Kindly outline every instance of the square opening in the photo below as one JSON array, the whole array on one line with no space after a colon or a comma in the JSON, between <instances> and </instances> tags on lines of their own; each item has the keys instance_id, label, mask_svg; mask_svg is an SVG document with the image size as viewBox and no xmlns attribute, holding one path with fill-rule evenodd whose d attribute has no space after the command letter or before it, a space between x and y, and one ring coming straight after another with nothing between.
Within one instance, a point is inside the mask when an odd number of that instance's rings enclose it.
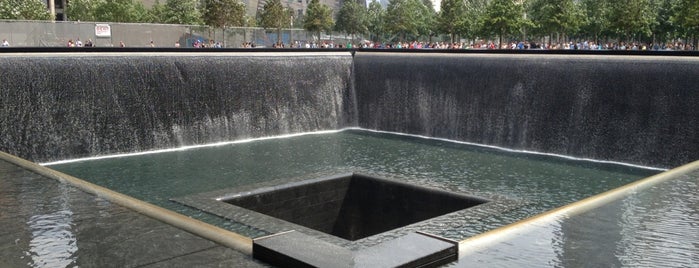
<instances>
[{"instance_id":1,"label":"square opening","mask_svg":"<svg viewBox=\"0 0 699 268\"><path fill-rule=\"evenodd\" d=\"M359 174L358 173L300 182L253 191L233 197L220 200L227 203L326 233L348 240L353 241L460 210L489 202L486 199L413 185L406 183Z\"/></svg>"}]
</instances>

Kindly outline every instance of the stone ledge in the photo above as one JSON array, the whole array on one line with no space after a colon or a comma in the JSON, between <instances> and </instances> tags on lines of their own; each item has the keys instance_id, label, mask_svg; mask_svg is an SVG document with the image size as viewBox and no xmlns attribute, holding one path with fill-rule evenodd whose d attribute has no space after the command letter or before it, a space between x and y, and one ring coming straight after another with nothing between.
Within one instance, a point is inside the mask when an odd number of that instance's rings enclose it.
<instances>
[{"instance_id":1,"label":"stone ledge","mask_svg":"<svg viewBox=\"0 0 699 268\"><path fill-rule=\"evenodd\" d=\"M419 232L413 233L364 249L353 251L315 238L296 231L290 231L259 238L253 240L253 257L271 264L286 267L416 267L435 267L455 261L458 257L458 242Z\"/></svg>"}]
</instances>

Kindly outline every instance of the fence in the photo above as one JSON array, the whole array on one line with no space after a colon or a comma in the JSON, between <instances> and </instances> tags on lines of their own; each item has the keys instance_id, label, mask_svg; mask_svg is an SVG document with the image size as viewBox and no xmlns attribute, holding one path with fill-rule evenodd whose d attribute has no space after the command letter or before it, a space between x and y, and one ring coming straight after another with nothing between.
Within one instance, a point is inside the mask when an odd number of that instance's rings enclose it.
<instances>
[{"instance_id":1,"label":"fence","mask_svg":"<svg viewBox=\"0 0 699 268\"><path fill-rule=\"evenodd\" d=\"M207 26L158 24L121 23L28 21L18 21L0 20L0 39L6 39L13 47L47 47L66 46L69 40L85 42L90 39L97 47L116 47L122 42L129 47L149 47L152 40L155 47L174 47L177 41L181 47L191 47L194 41L207 43L211 41L220 42L223 47L234 48L240 47L244 43L253 43L260 47L270 47L277 42L277 35L276 30L269 30L247 27L218 29ZM303 44L316 41L311 33L301 29L282 29L282 42L287 45L291 42ZM321 40L344 44L352 40L346 35L321 35ZM98 27L103 24L109 27Z\"/></svg>"}]
</instances>

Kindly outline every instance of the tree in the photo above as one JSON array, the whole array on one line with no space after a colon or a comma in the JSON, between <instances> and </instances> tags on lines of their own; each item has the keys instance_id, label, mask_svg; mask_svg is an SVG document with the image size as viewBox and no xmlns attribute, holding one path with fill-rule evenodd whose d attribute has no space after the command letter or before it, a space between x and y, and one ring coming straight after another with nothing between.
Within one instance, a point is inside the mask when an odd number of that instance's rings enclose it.
<instances>
[{"instance_id":1,"label":"tree","mask_svg":"<svg viewBox=\"0 0 699 268\"><path fill-rule=\"evenodd\" d=\"M201 24L201 14L197 6L198 0L167 0L165 6L166 7L165 12L164 18L166 23L177 24L184 24L197 25Z\"/></svg>"},{"instance_id":2,"label":"tree","mask_svg":"<svg viewBox=\"0 0 699 268\"><path fill-rule=\"evenodd\" d=\"M699 1L693 0L679 0L676 5L674 15L671 16L671 21L677 25L681 32L685 35L686 39L690 36L694 36L694 40L695 48L698 44L697 37L699 34L699 15Z\"/></svg>"},{"instance_id":3,"label":"tree","mask_svg":"<svg viewBox=\"0 0 699 268\"><path fill-rule=\"evenodd\" d=\"M320 4L319 0L311 0L307 8L306 14L304 17L304 29L310 32L316 32L320 42L321 37L320 35L322 31L328 32L332 30L334 23L332 19L332 12L328 6Z\"/></svg>"},{"instance_id":4,"label":"tree","mask_svg":"<svg viewBox=\"0 0 699 268\"><path fill-rule=\"evenodd\" d=\"M283 7L280 0L270 0L264 5L262 13L260 15L260 24L263 28L267 29L272 28L277 30L277 44L280 44L282 42L281 37L281 32L282 28L290 26L291 20L291 16L290 11Z\"/></svg>"},{"instance_id":5,"label":"tree","mask_svg":"<svg viewBox=\"0 0 699 268\"><path fill-rule=\"evenodd\" d=\"M519 30L522 23L523 9L522 5L512 0L492 0L487 4L484 16L481 20L481 24L485 32L496 34L499 36L499 45L502 46L502 40L504 36Z\"/></svg>"},{"instance_id":6,"label":"tree","mask_svg":"<svg viewBox=\"0 0 699 268\"><path fill-rule=\"evenodd\" d=\"M155 1L148 13L146 21L152 23L165 23L166 8L164 4L162 4L159 0L155 0Z\"/></svg>"},{"instance_id":7,"label":"tree","mask_svg":"<svg viewBox=\"0 0 699 268\"><path fill-rule=\"evenodd\" d=\"M628 40L633 38L637 34L644 36L651 36L651 26L655 18L655 14L651 8L649 0L629 0L627 1L614 1L610 2L610 11L609 15L610 27L613 31ZM695 14L691 16L697 16Z\"/></svg>"},{"instance_id":8,"label":"tree","mask_svg":"<svg viewBox=\"0 0 699 268\"><path fill-rule=\"evenodd\" d=\"M560 42L560 34L570 35L578 32L582 24L584 17L582 10L573 0L536 0L531 3L529 15L539 33L545 35L557 34L558 38L557 42Z\"/></svg>"},{"instance_id":9,"label":"tree","mask_svg":"<svg viewBox=\"0 0 699 268\"><path fill-rule=\"evenodd\" d=\"M350 0L344 2L342 6L337 15L335 27L335 30L342 31L351 35L354 40L355 34L362 34L368 32L367 21L367 9L362 5L355 1Z\"/></svg>"},{"instance_id":10,"label":"tree","mask_svg":"<svg viewBox=\"0 0 699 268\"><path fill-rule=\"evenodd\" d=\"M381 36L385 33L385 11L382 6L377 0L373 0L369 5L367 12L367 17L366 17L368 25L367 29L369 33L375 37L371 39L378 42L382 41L381 40Z\"/></svg>"},{"instance_id":11,"label":"tree","mask_svg":"<svg viewBox=\"0 0 699 268\"><path fill-rule=\"evenodd\" d=\"M0 0L0 19L29 20L52 20L51 15L48 11L44 3L39 0Z\"/></svg>"},{"instance_id":12,"label":"tree","mask_svg":"<svg viewBox=\"0 0 699 268\"><path fill-rule=\"evenodd\" d=\"M66 14L69 19L75 21L96 21L96 17L94 12L99 5L104 4L104 0L72 0L67 3L66 10Z\"/></svg>"},{"instance_id":13,"label":"tree","mask_svg":"<svg viewBox=\"0 0 699 268\"><path fill-rule=\"evenodd\" d=\"M674 37L677 33L678 29L675 25L671 18L673 14L673 4L677 1L667 0L653 0L651 9L656 11L656 17L653 22L651 28L652 36L653 38L652 43L656 43L659 40L664 42Z\"/></svg>"},{"instance_id":14,"label":"tree","mask_svg":"<svg viewBox=\"0 0 699 268\"><path fill-rule=\"evenodd\" d=\"M463 29L463 24L465 13L465 2L462 0L443 0L440 5L440 11L439 15L437 19L438 27L439 31L443 33L449 34L452 44L455 40L455 35Z\"/></svg>"},{"instance_id":15,"label":"tree","mask_svg":"<svg viewBox=\"0 0 699 268\"><path fill-rule=\"evenodd\" d=\"M218 28L223 28L227 26L243 26L245 22L245 8L243 4L237 0L203 0L204 5L202 17L205 24L211 26Z\"/></svg>"},{"instance_id":16,"label":"tree","mask_svg":"<svg viewBox=\"0 0 699 268\"><path fill-rule=\"evenodd\" d=\"M419 26L420 27L418 31L421 35L425 35L430 37L430 41L431 43L431 38L439 32L436 22L437 14L431 1L432 0L422 0L422 3L420 11L421 22Z\"/></svg>"},{"instance_id":17,"label":"tree","mask_svg":"<svg viewBox=\"0 0 699 268\"><path fill-rule=\"evenodd\" d=\"M393 0L388 4L386 12L386 21L391 22L386 25L387 30L391 33L400 37L400 41L402 41L409 37L413 37L415 38L424 33L428 27L429 11L420 0Z\"/></svg>"},{"instance_id":18,"label":"tree","mask_svg":"<svg viewBox=\"0 0 699 268\"><path fill-rule=\"evenodd\" d=\"M602 34L608 29L609 22L608 20L609 6L606 1L592 0L582 0L581 5L584 13L585 21L581 27L582 31L593 37L595 41L595 43L599 43L599 39Z\"/></svg>"},{"instance_id":19,"label":"tree","mask_svg":"<svg viewBox=\"0 0 699 268\"><path fill-rule=\"evenodd\" d=\"M144 6L139 2L135 2L132 0L105 0L103 1L97 2L94 12L94 17L96 21L121 22L146 22L148 13Z\"/></svg>"},{"instance_id":20,"label":"tree","mask_svg":"<svg viewBox=\"0 0 699 268\"><path fill-rule=\"evenodd\" d=\"M465 0L465 9L463 19L461 20L462 24L459 30L460 34L469 38L475 38L479 35L484 35L482 26L479 22L481 21L484 16L487 5L487 0Z\"/></svg>"}]
</instances>

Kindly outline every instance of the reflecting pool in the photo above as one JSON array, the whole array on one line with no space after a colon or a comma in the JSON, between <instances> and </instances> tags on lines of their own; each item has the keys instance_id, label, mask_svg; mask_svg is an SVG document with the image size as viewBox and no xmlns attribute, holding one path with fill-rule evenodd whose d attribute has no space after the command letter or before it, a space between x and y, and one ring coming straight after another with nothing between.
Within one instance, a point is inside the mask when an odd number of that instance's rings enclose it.
<instances>
[{"instance_id":1,"label":"reflecting pool","mask_svg":"<svg viewBox=\"0 0 699 268\"><path fill-rule=\"evenodd\" d=\"M355 171L380 175L414 184L493 199L500 213L483 215L455 225L447 216L442 222L433 223L426 231L456 240L460 240L626 184L660 172L657 170L611 163L603 163L545 155L517 152L448 141L354 129L335 132L312 133L291 137L256 140L157 153L69 162L48 165L54 169L131 196L190 216L251 237L269 234L270 230L223 219L171 201L172 198L266 182L282 182Z\"/></svg>"}]
</instances>

